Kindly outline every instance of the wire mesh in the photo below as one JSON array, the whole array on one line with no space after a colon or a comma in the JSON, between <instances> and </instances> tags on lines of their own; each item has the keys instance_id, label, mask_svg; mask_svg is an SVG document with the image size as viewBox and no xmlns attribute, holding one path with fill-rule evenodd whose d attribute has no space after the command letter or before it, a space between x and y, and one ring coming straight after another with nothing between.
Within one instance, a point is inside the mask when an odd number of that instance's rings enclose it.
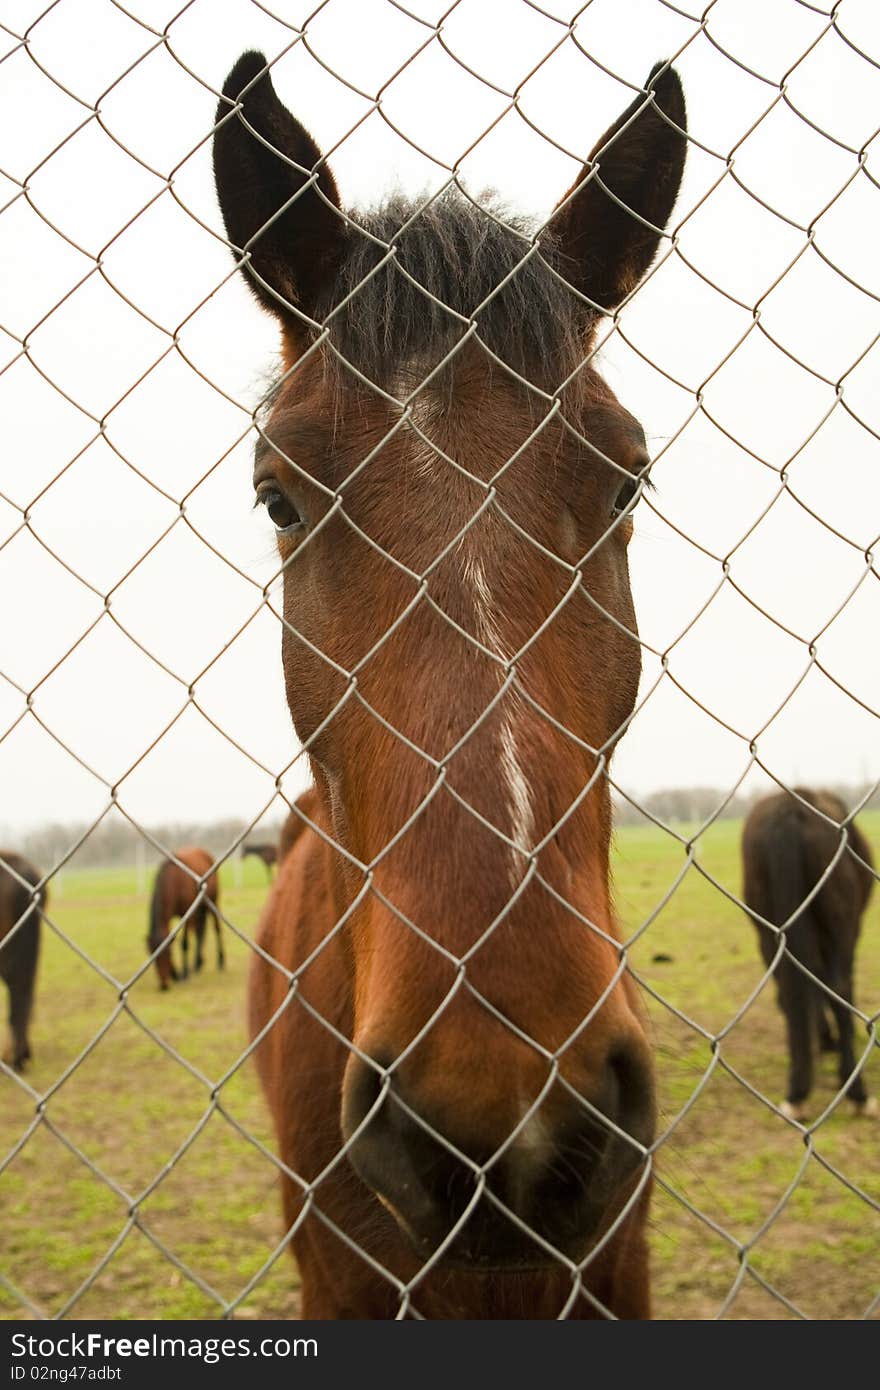
<instances>
[{"instance_id":1,"label":"wire mesh","mask_svg":"<svg viewBox=\"0 0 880 1390\"><path fill-rule=\"evenodd\" d=\"M556 130L541 129L528 96L556 59L579 63L613 90L615 110L637 100L655 108L653 86L633 79L630 60L611 61L601 42L599 0L563 15L527 0L511 0L485 14L463 0L441 7L396 4L363 6L361 23L371 26L390 14L405 22L405 38L388 44L381 77L372 87L356 80L351 63L333 67L333 35L354 21L351 6L323 0L309 14L285 14L286 8L252 4L240 7L243 26L260 23L272 33L266 63L250 75L251 88L266 70L285 96L284 65L306 55L339 97L338 134L304 167L294 196L244 246L227 237L186 181L192 161L205 161L212 137L231 122L255 131L239 98L224 98L219 86L239 51L229 50L215 68L201 65L190 31L206 9L198 0L158 18L163 7L56 3L2 28L11 91L38 73L36 138L16 128L4 143L2 228L26 211L51 239L72 255L65 286L28 286L4 325L4 377L25 368L77 418L76 448L65 431L45 443L39 417L20 421L37 453L46 448L34 488L26 481L3 495L5 527L0 552L12 557L6 572L7 606L21 601L14 585L16 545L26 537L92 605L83 621L64 612L53 630L51 596L46 611L51 653L39 654L37 676L24 679L13 660L4 669L4 747L33 727L53 747L53 756L101 787L86 824L45 857L34 883L5 855L1 864L24 897L6 925L0 959L24 936L37 902L45 938L103 984L100 1025L75 1038L52 1077L0 1062L0 1080L14 1097L12 1132L4 1138L0 1181L34 1230L79 1248L69 1266L49 1241L58 1279L32 1282L17 1273L22 1248L12 1249L0 1285L12 1316L85 1317L112 1280L122 1300L120 1316L137 1316L152 1294L126 1262L131 1239L140 1235L156 1254L155 1277L196 1293L218 1316L248 1316L254 1306L296 1311L286 1292L295 1283L286 1248L306 1227L334 1238L329 1244L370 1278L395 1316L421 1318L431 1277L475 1221L475 1212L499 1213L565 1279L554 1316L566 1317L585 1305L597 1316L617 1317L615 1303L598 1293L595 1272L654 1184L654 1254L662 1314L676 1315L679 1296L701 1316L820 1315L829 1306L809 1293L815 1242L841 1240L840 1262L860 1264L859 1278L832 1303L836 1315L875 1317L877 1309L876 1222L880 1191L865 1152L870 1101L859 1101L862 1119L845 1113L877 1050L876 986L869 978L852 994L852 982L834 980L791 952L786 933L829 892L842 864L864 864L849 829L878 791L865 777L853 808L815 808L799 791L794 798L834 833L834 850L794 906L778 918L767 919L776 946L761 964L740 885L703 849L741 791L758 772L789 793L788 781L765 751L776 723L818 675L832 685L867 749L877 711L861 673L848 682L832 638L849 619L848 643L862 649L871 639L869 587L875 579L876 523L867 489L860 529L833 507L827 516L811 491L804 461L843 416L873 468L878 444L860 373L872 366L879 294L857 244L824 233L839 212L858 220L862 205L847 201L877 188L870 155L877 131L864 129L858 138L814 117L798 82L818 53L845 51L854 81L876 94L880 60L868 45L878 37L863 9L845 0L827 9L793 0L775 18L782 54L772 72L749 57L748 38L755 39L756 18L730 21L730 7L718 0L694 14L665 0L627 9L626 24L639 23L644 9L676 23L662 72L675 65L688 91L688 58L711 51L713 62L737 77L728 138L715 143L692 121L687 132L688 157L701 157L701 186L687 180L668 228L658 228L659 253L637 284L610 309L594 304L597 338L549 385L501 359L480 329L508 283L547 247L548 212L526 233L495 204L478 200L462 169L511 120L523 123L546 150L582 168L577 190L601 178L605 148L587 166ZM173 1027L168 1029L155 988L157 959L177 946L205 904L208 876L186 867L179 844L157 835L137 806L137 776L163 742L186 736L187 719L198 715L228 753L259 776L260 796L214 858L238 887L239 853L267 815L289 812L291 840L316 835L349 887L331 928L297 960L277 957L255 936L251 912L244 926L227 904L227 887L213 905L230 945L279 980L279 999L246 1042L241 1016L230 1021L222 1052L205 1065L197 1041L182 1027L183 1009L197 1030L202 1001L173 989ZM392 383L379 381L339 349L339 319L386 266L408 275L398 250L406 228L456 196L505 233L512 227L520 248L515 261L468 317L419 282L424 311L458 321L458 336L425 370L414 364ZM327 313L315 318L295 295L281 296L254 265L261 237L316 189L326 204L320 178L358 139L369 120L388 129L435 172L434 185L394 236L382 236L358 211L331 210L350 236L370 239L375 255L369 272ZM322 1196L391 1103L416 1133L468 1177L467 1193L442 1236L409 1270L386 1265L357 1227L345 1228L323 1207ZM264 1122L254 1122L254 1054L292 1010L301 1010L374 1076L370 1104L344 1138L340 1132L331 1163L309 1176L286 1163ZM638 1158L637 1179L583 1254L573 1254L531 1223L494 1178L508 1159L537 1140L551 1096L566 1095L606 1145L617 1143ZM473 1008L541 1064L542 1083L527 1096L513 1125L477 1157L409 1102L400 1079L444 1020ZM342 1029L310 1000L309 970L353 931L366 905L377 903L402 935L436 956L448 984L390 1061L376 1058L364 1036ZM509 931L529 893L576 921L585 942L602 942L617 962L579 1022L553 1045L535 1037L490 997L474 966L485 945ZM136 833L150 857L175 859L193 883L193 899L166 939L110 966L83 944L80 926L69 915L69 868L105 825L120 819ZM389 893L384 870L419 823L448 805L471 824L501 862L513 865L510 889L501 909L478 914L466 948L449 946ZM632 710L595 744L556 717L522 670L541 660L542 642L568 621L576 601L635 648L638 645L647 670ZM611 751L670 687L738 747L730 790L683 816L639 794L611 766ZM292 649L318 663L335 692L284 765L216 713L225 658L267 620ZM344 531L393 573L409 596L379 634L349 661L340 647L324 648L283 605L281 588L302 573L303 556L323 535ZM511 511L504 488L530 451L550 429L574 440L623 482L636 484L585 554L547 548ZM53 678L108 630L168 681L145 732L134 719L135 748L109 775L86 753L52 690ZM363 858L313 794L297 798L313 754L320 765L329 730L345 750L344 730L357 718L374 730L378 748L394 746L419 770L412 784L423 788L378 851ZM284 550L270 578L256 576L227 531L199 519L199 498L253 446L320 497L321 517L297 547ZM571 1083L566 1064L629 980L649 1004L651 1040L662 1089L657 1132L642 1140ZM699 584L683 595L664 643L621 619L584 582L634 511L671 530L705 565ZM615 795L621 821L638 816L681 852L669 883L628 852L616 871L621 925L591 917L547 869L548 855L603 786ZM239 598L224 621L222 640L192 638L194 660L181 664L125 615L126 585L140 573L155 582L155 564L174 568L167 543L182 533L234 577ZM474 714L449 725L451 742L441 754L403 687L390 707L375 697L377 671L390 669L396 640L415 614L475 655L494 679L491 697ZM600 441L589 439L566 406L573 384L618 348L635 370L656 373L687 401L659 444L631 474ZM123 537L113 580L73 561L40 518L53 491L82 485L90 449L107 448L132 487L133 508L162 503L161 520L145 548ZM733 593L770 633L769 639L797 651L790 674L758 721L704 695L686 656L705 616ZM491 615L470 624L443 599L443 567L456 556L470 557L489 523L515 539L518 554L526 553L554 573L555 595L543 618L515 642L503 640ZM381 544L351 503L352 488L368 489L376 459L405 440L415 459L445 466L474 496L465 520L437 517L431 555ZM154 1047L156 1075L184 1073L196 1099L148 1176L122 1182L114 1151L149 1115L125 1119L108 1092L90 1095L83 1128L63 1106L66 1091L79 1107L99 1052L113 1051L117 1084L125 1092L126 1039ZM322 360L326 380L351 382L392 421L374 430L358 455L347 454L330 482L285 450L272 409ZM818 1083L805 1108L782 1099L783 1018L770 1000L782 966L807 979L853 1019L856 1043L853 1073L845 1081ZM243 401L214 356L192 350L188 335L196 322L227 345L236 330L223 326L216 308L248 272L309 339L304 353L286 361L270 387ZM475 469L454 454L437 423L453 402L436 405L444 374L476 351L528 400L529 429L498 465ZM805 628L738 575L739 560L763 529L771 535L780 504L790 505L823 537L813 551L807 543L798 563L821 569L826 539L848 554L845 584L829 583L819 626ZM230 410L225 437L204 455L195 449L186 487L177 487L125 438L125 410L143 393L148 409L162 408L164 371L181 368ZM767 482L758 507L736 517L726 545L704 540L697 516L714 506L706 490L683 519L664 507L664 463L706 423ZM790 421L791 439L763 455L748 418L757 407L741 398L741 438L714 405L713 388L756 345L789 363L827 393L820 410ZM71 388L66 367L42 347L41 330L95 286L127 311L119 333L134 339L136 321L151 332L148 348L120 349L118 371L107 369L109 386L101 393ZM60 166L96 129L147 182L101 240L81 236L74 200L45 195L40 174ZM839 161L820 203L805 212L774 205L772 189L750 186L749 141L782 115L809 130ZM691 254L691 230L735 191L788 239L770 281L741 290L749 276ZM553 813L539 832L527 812L530 791L501 712L514 704L594 769L561 814ZM226 255L223 274L194 275L196 292L160 300L142 291L151 278L161 279L166 266L149 262L141 283L127 274L123 252L128 241L141 256L146 243L135 239L150 217L171 201L196 244ZM421 132L417 91L408 82L439 54L495 102L484 122L447 162ZM802 294L801 269L818 264L830 277L825 299L805 316L819 338L836 296L855 291L865 315L859 347L833 369L803 332L787 337L772 298L791 284ZM201 1153L213 1125L256 1171L265 1211L232 1212L236 1178L217 1175L219 1210L198 1215L198 1240L172 1196L174 1177ZM711 362L695 376L668 358L639 309L664 276L680 274L712 292L708 317L688 326L691 338L705 337ZM157 155L146 139L125 139L123 118L116 125L111 104L120 91L151 102L199 102L200 139L193 146ZM124 63L85 97L45 37L53 24L118 26ZM28 1169L36 1145L51 1138L73 1165L89 1201L109 1213L96 1239L77 1241L77 1220L59 1201L46 1211ZM515 81L500 80L503 63L482 72L467 35L489 22L503 48L505 25L541 23L531 34ZM456 785L458 769L501 720L489 805L503 786L511 813L489 815ZM700 888L681 911L703 919L689 921L689 969L680 982L666 983L668 921L695 883ZM739 968L739 951L752 962L735 1007L704 990L704 977ZM223 1267L229 1225L261 1219L246 1267ZM49 997L38 976L34 1051L44 1050L63 997ZM849 1231L836 1238L829 1213L846 1198L873 1237ZM773 1152L777 1165L758 1199L741 1200L755 1169ZM462 565L479 614L487 583L478 556ZM739 325L716 354L712 314L740 313ZM728 912L735 925L724 937L727 963L713 950L713 919ZM796 726L804 764L827 731ZM424 872L447 884L451 867L442 840L436 842L439 869ZM91 746L126 722L125 707L103 721ZM339 1091L322 1097L320 1076L312 1082L315 1096L339 1119ZM274 1186L282 1179L296 1195L280 1218ZM172 601L166 620L171 629L197 627ZM788 1224L805 1228L795 1246L773 1242ZM205 779L220 788L225 764L206 766ZM629 893L628 873L647 875L646 891ZM712 1297L694 1300L693 1281L712 1284ZM711 1126L720 1126L712 1172L699 1172L714 1154ZM727 1109L742 1129L734 1152ZM244 330L238 351L258 357ZM427 672L438 651L419 654ZM771 1066L749 1048L766 1047ZM51 803L50 769L42 795Z\"/></svg>"}]
</instances>

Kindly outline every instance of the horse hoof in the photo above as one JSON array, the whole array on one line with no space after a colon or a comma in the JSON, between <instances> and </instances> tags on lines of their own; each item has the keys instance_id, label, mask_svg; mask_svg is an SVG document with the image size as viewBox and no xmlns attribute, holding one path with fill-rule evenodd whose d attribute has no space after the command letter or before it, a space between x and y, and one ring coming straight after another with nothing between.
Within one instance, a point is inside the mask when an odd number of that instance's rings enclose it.
<instances>
[{"instance_id":1,"label":"horse hoof","mask_svg":"<svg viewBox=\"0 0 880 1390\"><path fill-rule=\"evenodd\" d=\"M854 1102L854 1112L857 1116L867 1118L877 1118L880 1114L880 1106L876 1097L872 1096L862 1101Z\"/></svg>"},{"instance_id":2,"label":"horse hoof","mask_svg":"<svg viewBox=\"0 0 880 1390\"><path fill-rule=\"evenodd\" d=\"M801 1102L793 1103L785 1100L780 1103L779 1110L781 1115L788 1120L801 1123L807 1118L806 1106Z\"/></svg>"}]
</instances>

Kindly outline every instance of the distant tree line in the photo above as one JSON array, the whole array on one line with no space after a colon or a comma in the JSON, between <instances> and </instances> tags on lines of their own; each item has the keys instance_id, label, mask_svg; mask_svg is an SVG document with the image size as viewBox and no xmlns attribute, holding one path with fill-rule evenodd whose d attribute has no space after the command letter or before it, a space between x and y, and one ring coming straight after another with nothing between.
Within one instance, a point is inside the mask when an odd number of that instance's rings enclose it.
<instances>
[{"instance_id":1,"label":"distant tree line","mask_svg":"<svg viewBox=\"0 0 880 1390\"><path fill-rule=\"evenodd\" d=\"M643 795L635 805L619 796L614 797L614 813L616 825L644 824L652 818L667 824L674 823L701 824L717 813L719 819L736 819L744 817L755 802L770 794L772 786L744 794L738 793L727 799L729 792L717 787L666 788ZM849 808L857 805L868 794L867 806L880 807L880 789L872 783L859 785L830 783L821 783L824 789L835 792Z\"/></svg>"},{"instance_id":2,"label":"distant tree line","mask_svg":"<svg viewBox=\"0 0 880 1390\"><path fill-rule=\"evenodd\" d=\"M111 812L92 830L87 824L67 824L55 823L24 831L3 830L0 848L17 849L44 870L56 864L76 846L69 864L69 868L106 867L158 863L164 853L157 848L119 813ZM225 854L245 832L243 843L277 841L282 822L277 813L271 819L265 818L249 828L241 820L229 818L213 822L199 821L165 822L147 827L150 836L167 851L186 845L199 845L218 855Z\"/></svg>"},{"instance_id":3,"label":"distant tree line","mask_svg":"<svg viewBox=\"0 0 880 1390\"><path fill-rule=\"evenodd\" d=\"M90 831L88 825L54 823L20 832L5 828L0 833L0 848L16 849L44 870L58 863L76 846L70 862L70 868L103 867L157 863L163 854L115 809ZM768 794L767 789L734 796L725 802L727 791L716 787L666 788L645 794L634 805L616 794L614 798L615 823L619 825L649 824L652 817L665 824L700 824L714 815L723 804L719 819L743 818L755 801ZM242 843L277 842L283 818L276 812L249 827L239 819L165 822L147 827L151 837L167 851L188 844L198 844L218 855L224 854L243 836ZM822 784L839 795L847 806L855 805L869 792L868 806L880 807L880 791L872 785Z\"/></svg>"}]
</instances>

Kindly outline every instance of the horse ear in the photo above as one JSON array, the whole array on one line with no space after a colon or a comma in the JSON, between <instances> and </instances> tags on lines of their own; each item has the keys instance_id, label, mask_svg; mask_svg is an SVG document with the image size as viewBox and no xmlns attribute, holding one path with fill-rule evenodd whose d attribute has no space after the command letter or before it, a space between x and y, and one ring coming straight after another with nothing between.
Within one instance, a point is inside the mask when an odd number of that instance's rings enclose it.
<instances>
[{"instance_id":1,"label":"horse ear","mask_svg":"<svg viewBox=\"0 0 880 1390\"><path fill-rule=\"evenodd\" d=\"M636 287L651 264L678 195L686 154L686 107L678 73L661 63L654 66L646 84L646 95L640 94L597 143L577 180L558 207L547 226L564 254L563 273L574 287L604 309L613 311Z\"/></svg>"},{"instance_id":2,"label":"horse ear","mask_svg":"<svg viewBox=\"0 0 880 1390\"><path fill-rule=\"evenodd\" d=\"M276 97L264 54L249 51L240 57L226 79L216 115L213 154L216 188L228 239L236 256L247 255L244 268L249 285L262 304L290 324L289 305L295 305L308 315L340 252L344 228L336 184L314 140ZM316 181L310 182L314 170L318 169Z\"/></svg>"}]
</instances>

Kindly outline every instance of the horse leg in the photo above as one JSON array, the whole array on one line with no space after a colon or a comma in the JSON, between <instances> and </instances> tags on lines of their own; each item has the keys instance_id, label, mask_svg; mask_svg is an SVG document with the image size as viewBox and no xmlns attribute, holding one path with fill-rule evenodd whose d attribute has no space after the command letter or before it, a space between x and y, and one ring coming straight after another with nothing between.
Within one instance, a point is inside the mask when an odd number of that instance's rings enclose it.
<instances>
[{"instance_id":1,"label":"horse leg","mask_svg":"<svg viewBox=\"0 0 880 1390\"><path fill-rule=\"evenodd\" d=\"M18 1071L22 1071L25 1065L31 1058L31 1051L28 1038L28 1028L32 1009L34 990L34 975L32 972L29 979L18 981L18 987L13 988L10 982L9 997L9 1020L12 1042L11 1060L13 1068Z\"/></svg>"},{"instance_id":2,"label":"horse leg","mask_svg":"<svg viewBox=\"0 0 880 1390\"><path fill-rule=\"evenodd\" d=\"M859 1106L865 1105L868 1097L863 1076L861 1072L853 1076L856 1063L854 1045L853 1017L850 1008L845 1004L834 1003L832 1007L836 1019L840 1041L839 1069L838 1073L841 1087L846 1090L847 1097Z\"/></svg>"},{"instance_id":3,"label":"horse leg","mask_svg":"<svg viewBox=\"0 0 880 1390\"><path fill-rule=\"evenodd\" d=\"M162 939L162 943L155 960L155 964L159 980L160 991L167 991L171 982L176 981L179 977L172 958L169 934L166 926Z\"/></svg>"},{"instance_id":4,"label":"horse leg","mask_svg":"<svg viewBox=\"0 0 880 1390\"><path fill-rule=\"evenodd\" d=\"M819 1006L819 1048L822 1053L830 1053L837 1050L838 1043L830 1024L825 1002Z\"/></svg>"},{"instance_id":5,"label":"horse leg","mask_svg":"<svg viewBox=\"0 0 880 1390\"><path fill-rule=\"evenodd\" d=\"M182 924L180 931L180 935L182 958L182 965L181 978L187 979L189 974L189 946L188 941L190 929L190 921L188 920Z\"/></svg>"},{"instance_id":6,"label":"horse leg","mask_svg":"<svg viewBox=\"0 0 880 1390\"><path fill-rule=\"evenodd\" d=\"M841 1088L860 1110L867 1106L868 1096L862 1071L853 1076L856 1065L854 1038L853 1017L849 1004L854 1004L854 992L851 972L844 980L832 980L831 987L847 1002L843 1003L831 1002L831 1009L836 1021L840 1043L839 1068L838 1074Z\"/></svg>"},{"instance_id":7,"label":"horse leg","mask_svg":"<svg viewBox=\"0 0 880 1390\"><path fill-rule=\"evenodd\" d=\"M223 943L219 918L216 912L212 911L211 914L213 920L216 938L217 952L217 968L222 970L225 965L225 956Z\"/></svg>"},{"instance_id":8,"label":"horse leg","mask_svg":"<svg viewBox=\"0 0 880 1390\"><path fill-rule=\"evenodd\" d=\"M167 990L168 982L177 982L181 977L180 973L174 963L171 935L171 919L169 918L165 928L164 937L164 944L158 961L166 962L167 979L163 978L162 983L162 988Z\"/></svg>"},{"instance_id":9,"label":"horse leg","mask_svg":"<svg viewBox=\"0 0 880 1390\"><path fill-rule=\"evenodd\" d=\"M31 1058L28 1032L34 997L40 938L40 919L36 907L18 929L14 938L6 943L3 975L9 991L9 1023L11 1038L11 1065L20 1072Z\"/></svg>"},{"instance_id":10,"label":"horse leg","mask_svg":"<svg viewBox=\"0 0 880 1390\"><path fill-rule=\"evenodd\" d=\"M815 988L791 961L783 960L779 967L780 1004L785 1017L789 1056L789 1073L786 1099L781 1108L787 1118L800 1120L805 1117L805 1101L812 1087L813 1071L812 1046L812 1019Z\"/></svg>"},{"instance_id":11,"label":"horse leg","mask_svg":"<svg viewBox=\"0 0 880 1390\"><path fill-rule=\"evenodd\" d=\"M206 912L204 907L200 907L194 916L192 924L196 942L195 964L194 968L196 973L202 970L204 959L204 941L206 922Z\"/></svg>"},{"instance_id":12,"label":"horse leg","mask_svg":"<svg viewBox=\"0 0 880 1390\"><path fill-rule=\"evenodd\" d=\"M14 1056L15 1048L12 1036L12 990L9 981L8 974L4 972L1 977L7 985L9 1008L9 1027L10 1033L9 1046L4 1049L2 1056L3 1063L8 1066L14 1066Z\"/></svg>"}]
</instances>

